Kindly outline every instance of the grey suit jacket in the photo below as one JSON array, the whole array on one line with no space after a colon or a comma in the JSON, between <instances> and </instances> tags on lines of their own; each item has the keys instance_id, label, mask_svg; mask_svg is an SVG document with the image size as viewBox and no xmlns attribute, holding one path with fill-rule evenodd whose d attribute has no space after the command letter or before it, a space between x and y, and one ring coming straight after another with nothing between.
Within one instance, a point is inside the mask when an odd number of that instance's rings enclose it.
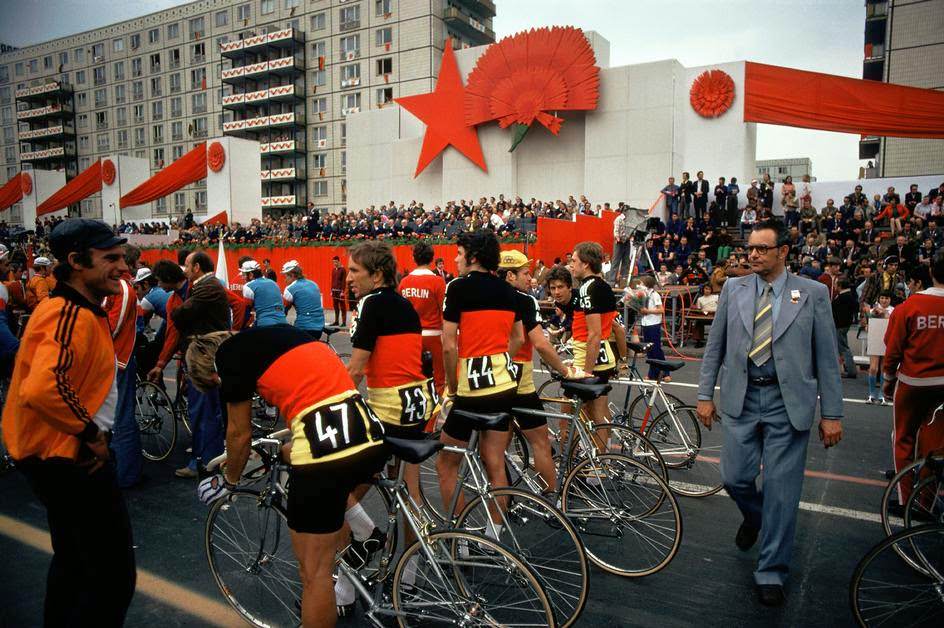
<instances>
[{"instance_id":1,"label":"grey suit jacket","mask_svg":"<svg viewBox=\"0 0 944 628\"><path fill-rule=\"evenodd\" d=\"M817 394L819 394L822 416L839 419L843 413L842 388L839 369L836 336L828 290L824 284L789 273L781 297L779 314L773 329L773 354L781 392L791 424L798 430L809 430L814 419ZM727 279L724 285L705 350L698 392L699 397L712 397L720 374L720 412L727 416L736 418L741 415L748 382L748 356L752 339L756 292L754 275ZM793 291L798 291L800 297L793 303Z\"/></svg>"}]
</instances>

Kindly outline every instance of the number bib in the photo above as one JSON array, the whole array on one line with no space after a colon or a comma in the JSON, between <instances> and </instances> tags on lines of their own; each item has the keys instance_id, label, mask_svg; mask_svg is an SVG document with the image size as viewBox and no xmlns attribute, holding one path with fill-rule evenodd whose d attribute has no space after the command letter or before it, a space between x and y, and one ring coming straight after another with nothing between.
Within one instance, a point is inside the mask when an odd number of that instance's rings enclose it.
<instances>
[{"instance_id":1,"label":"number bib","mask_svg":"<svg viewBox=\"0 0 944 628\"><path fill-rule=\"evenodd\" d=\"M601 342L593 370L596 371L603 371L615 368L616 360L612 350L610 342L603 340ZM573 343L574 359L574 365L583 368L585 361L587 349L587 343L575 340Z\"/></svg>"},{"instance_id":2,"label":"number bib","mask_svg":"<svg viewBox=\"0 0 944 628\"><path fill-rule=\"evenodd\" d=\"M372 410L382 422L394 425L411 426L425 423L430 419L438 404L438 398L433 380L429 379L409 383L398 387L380 388L367 388L368 404Z\"/></svg>"},{"instance_id":3,"label":"number bib","mask_svg":"<svg viewBox=\"0 0 944 628\"><path fill-rule=\"evenodd\" d=\"M356 452L373 445L382 443L383 426L358 394L343 393L335 398L327 400L321 405L306 411L292 421L292 429L293 433L291 459L293 464L301 465L337 459Z\"/></svg>"},{"instance_id":4,"label":"number bib","mask_svg":"<svg viewBox=\"0 0 944 628\"><path fill-rule=\"evenodd\" d=\"M482 396L494 394L514 388L517 384L516 368L507 353L465 358L460 358L458 385L458 395L463 396Z\"/></svg>"}]
</instances>

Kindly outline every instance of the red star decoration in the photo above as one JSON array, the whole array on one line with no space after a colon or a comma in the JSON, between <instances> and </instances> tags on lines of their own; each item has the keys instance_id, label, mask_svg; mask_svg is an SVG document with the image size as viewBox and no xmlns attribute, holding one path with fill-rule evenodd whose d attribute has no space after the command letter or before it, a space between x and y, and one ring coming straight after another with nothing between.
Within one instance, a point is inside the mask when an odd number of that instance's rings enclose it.
<instances>
[{"instance_id":1,"label":"red star decoration","mask_svg":"<svg viewBox=\"0 0 944 628\"><path fill-rule=\"evenodd\" d=\"M394 100L426 124L426 131L414 178L419 175L449 144L453 146L474 163L487 172L486 166L475 126L467 126L465 122L464 109L465 88L460 77L450 37L446 42L442 58L441 67L435 90L431 93L399 98Z\"/></svg>"}]
</instances>

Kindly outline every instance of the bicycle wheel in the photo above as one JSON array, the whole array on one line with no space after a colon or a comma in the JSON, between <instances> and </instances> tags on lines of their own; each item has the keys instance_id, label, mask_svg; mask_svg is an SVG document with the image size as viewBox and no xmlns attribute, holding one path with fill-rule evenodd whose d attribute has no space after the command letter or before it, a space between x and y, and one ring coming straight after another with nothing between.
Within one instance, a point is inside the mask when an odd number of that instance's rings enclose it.
<instances>
[{"instance_id":1,"label":"bicycle wheel","mask_svg":"<svg viewBox=\"0 0 944 628\"><path fill-rule=\"evenodd\" d=\"M668 480L667 466L657 447L646 438L630 428L619 425L609 423L607 424L594 424L589 431L597 453L614 453L624 455L641 463L653 470L664 479ZM575 439L569 453L568 460L568 468L572 468L581 460L587 457L587 448L579 439Z\"/></svg>"},{"instance_id":2,"label":"bicycle wheel","mask_svg":"<svg viewBox=\"0 0 944 628\"><path fill-rule=\"evenodd\" d=\"M486 496L478 496L468 503L458 517L456 527L493 538L496 532L492 522L501 524L498 540L514 551L516 555L533 568L546 592L554 610L556 626L571 626L582 613L588 594L588 564L582 543L574 527L562 513L545 500L531 493L516 488L496 488ZM503 508L498 507L499 502L505 504ZM497 513L494 518L489 511Z\"/></svg>"},{"instance_id":3,"label":"bicycle wheel","mask_svg":"<svg viewBox=\"0 0 944 628\"><path fill-rule=\"evenodd\" d=\"M152 461L160 461L166 459L173 450L177 436L177 426L171 400L165 391L153 383L146 381L138 381L135 390L135 416L140 433L143 456Z\"/></svg>"},{"instance_id":4,"label":"bicycle wheel","mask_svg":"<svg viewBox=\"0 0 944 628\"><path fill-rule=\"evenodd\" d=\"M913 490L906 503L904 514L904 528L909 528L930 523L944 523L944 475L934 474L921 480Z\"/></svg>"},{"instance_id":5,"label":"bicycle wheel","mask_svg":"<svg viewBox=\"0 0 944 628\"><path fill-rule=\"evenodd\" d=\"M666 482L645 465L619 454L604 454L579 462L566 478L562 490L562 511L575 524L590 560L600 568L617 575L629 577L647 576L664 568L676 555L681 542L682 524L679 507Z\"/></svg>"},{"instance_id":6,"label":"bicycle wheel","mask_svg":"<svg viewBox=\"0 0 944 628\"><path fill-rule=\"evenodd\" d=\"M419 505L439 524L445 523L446 506L442 501L438 472L436 467L437 453L423 461L420 465L420 498ZM472 498L477 494L470 484L464 483L466 501ZM432 440L439 440L441 430L437 430L426 437ZM510 479L516 475L506 461L506 472ZM524 447L528 447L525 442Z\"/></svg>"},{"instance_id":7,"label":"bicycle wheel","mask_svg":"<svg viewBox=\"0 0 944 628\"><path fill-rule=\"evenodd\" d=\"M927 460L923 458L915 461L906 466L896 473L886 486L881 503L880 511L883 529L886 536L890 536L907 527L904 520L905 509L899 498L902 492L909 493L909 489L903 489L903 483L910 487L914 487L919 484L923 469ZM900 516L890 511L893 505L902 505ZM934 464L944 464L944 457L939 454L933 454L935 462L939 456L940 460Z\"/></svg>"},{"instance_id":8,"label":"bicycle wheel","mask_svg":"<svg viewBox=\"0 0 944 628\"><path fill-rule=\"evenodd\" d=\"M722 430L702 431L693 406L682 406L664 412L651 422L645 436L656 446L663 458L667 467L669 485L676 494L692 497L703 497L712 495L720 491L723 485L721 480L720 459L723 440Z\"/></svg>"},{"instance_id":9,"label":"bicycle wheel","mask_svg":"<svg viewBox=\"0 0 944 628\"><path fill-rule=\"evenodd\" d=\"M669 409L659 396L656 396L654 404L650 407L649 402L650 397L648 393L650 389L646 387L641 387L639 393L630 405L625 417L626 425L636 430L644 433L648 430L652 420L662 413ZM676 396L663 390L663 394L671 406L679 407L687 405ZM619 422L614 414L613 422Z\"/></svg>"},{"instance_id":10,"label":"bicycle wheel","mask_svg":"<svg viewBox=\"0 0 944 628\"><path fill-rule=\"evenodd\" d=\"M238 489L214 503L210 509L205 530L205 546L211 572L224 598L248 622L259 627L294 626L300 625L300 607L302 585L286 519L286 515L281 506L263 504L258 492Z\"/></svg>"},{"instance_id":11,"label":"bicycle wheel","mask_svg":"<svg viewBox=\"0 0 944 628\"><path fill-rule=\"evenodd\" d=\"M849 588L849 601L855 618L860 626L944 626L944 598L941 593L944 588L944 524L935 524L903 530L885 539L870 550L857 565ZM917 557L922 565L922 574L904 565L899 557L903 552Z\"/></svg>"},{"instance_id":12,"label":"bicycle wheel","mask_svg":"<svg viewBox=\"0 0 944 628\"><path fill-rule=\"evenodd\" d=\"M432 534L407 548L396 565L392 589L392 602L401 628L442 624L469 626L554 626L554 615L546 594L534 572L502 544L487 538L461 531L447 531Z\"/></svg>"},{"instance_id":13,"label":"bicycle wheel","mask_svg":"<svg viewBox=\"0 0 944 628\"><path fill-rule=\"evenodd\" d=\"M532 465L530 449L528 442L517 423L513 422L511 426L512 438L506 453L506 472L509 482L509 486L516 487L525 481L525 476L535 479L539 477ZM538 482L541 486L545 485L542 478Z\"/></svg>"}]
</instances>

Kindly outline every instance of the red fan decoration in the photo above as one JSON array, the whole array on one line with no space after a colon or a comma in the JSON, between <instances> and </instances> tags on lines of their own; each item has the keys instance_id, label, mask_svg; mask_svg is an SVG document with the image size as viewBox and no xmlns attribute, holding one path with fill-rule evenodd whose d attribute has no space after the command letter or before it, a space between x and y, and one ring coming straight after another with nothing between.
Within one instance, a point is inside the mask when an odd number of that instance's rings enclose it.
<instances>
[{"instance_id":1,"label":"red fan decoration","mask_svg":"<svg viewBox=\"0 0 944 628\"><path fill-rule=\"evenodd\" d=\"M726 72L719 70L710 70L702 73L695 80L690 91L690 101L694 110L703 117L719 117L728 110L733 102L735 93L735 85L733 80Z\"/></svg>"},{"instance_id":2,"label":"red fan decoration","mask_svg":"<svg viewBox=\"0 0 944 628\"><path fill-rule=\"evenodd\" d=\"M105 159L102 163L101 168L101 172L102 180L105 184L110 186L114 183L116 176L116 170L113 162L109 159Z\"/></svg>"},{"instance_id":3,"label":"red fan decoration","mask_svg":"<svg viewBox=\"0 0 944 628\"><path fill-rule=\"evenodd\" d=\"M468 78L464 103L466 123L471 126L497 120L502 129L514 125L514 138L511 150L515 148L536 119L555 135L559 133L563 120L552 113L563 110L591 110L596 108L599 95L599 72L593 51L581 30L573 26L534 29L506 38L493 45L480 57Z\"/></svg>"},{"instance_id":4,"label":"red fan decoration","mask_svg":"<svg viewBox=\"0 0 944 628\"><path fill-rule=\"evenodd\" d=\"M31 194L33 187L33 183L31 175L29 173L23 172L21 179L21 186L24 197Z\"/></svg>"},{"instance_id":5,"label":"red fan decoration","mask_svg":"<svg viewBox=\"0 0 944 628\"><path fill-rule=\"evenodd\" d=\"M218 142L213 142L208 146L207 163L210 169L214 172L219 172L225 163L225 151L222 145Z\"/></svg>"}]
</instances>

